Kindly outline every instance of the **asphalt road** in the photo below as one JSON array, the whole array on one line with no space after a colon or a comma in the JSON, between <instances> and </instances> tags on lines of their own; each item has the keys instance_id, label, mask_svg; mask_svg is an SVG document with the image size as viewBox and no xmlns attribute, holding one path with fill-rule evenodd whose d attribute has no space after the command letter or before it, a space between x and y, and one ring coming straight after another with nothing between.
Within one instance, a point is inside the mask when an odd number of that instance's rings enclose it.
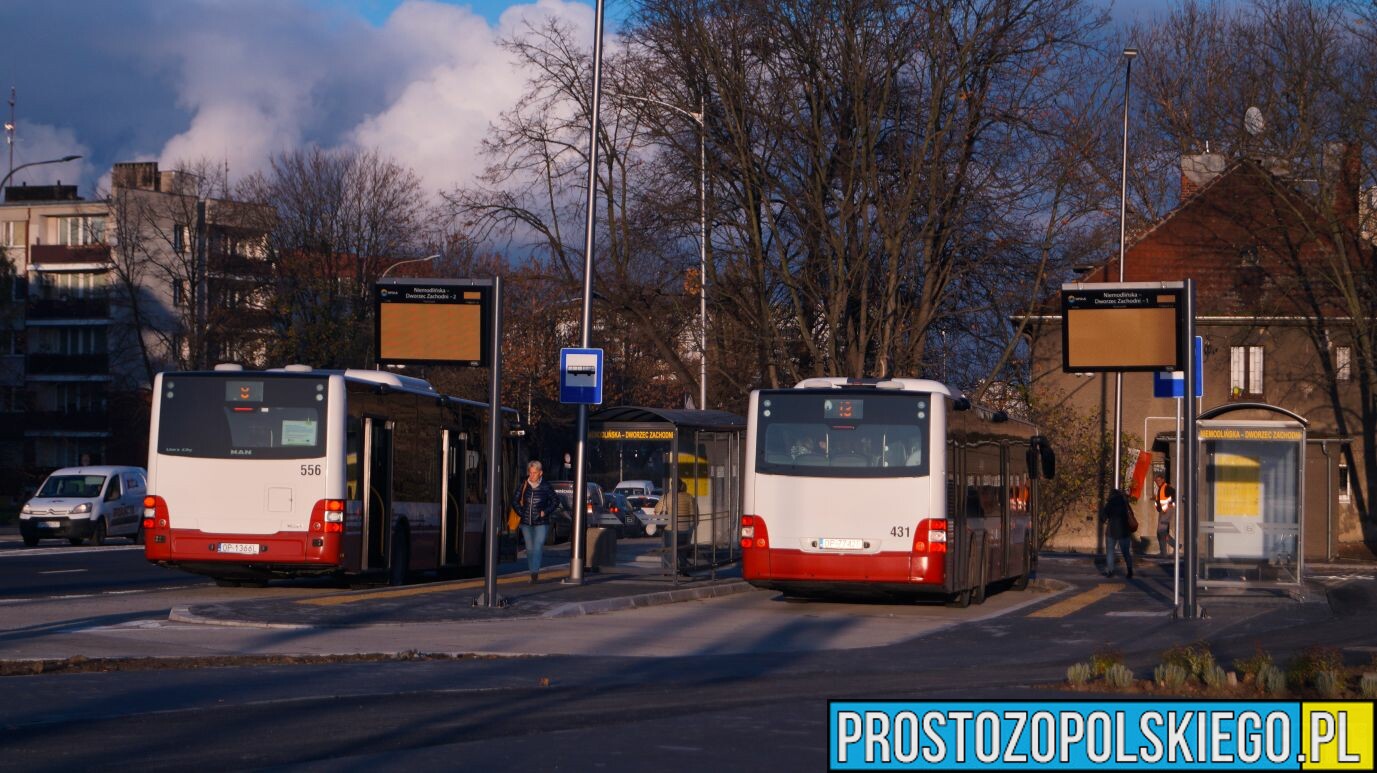
<instances>
[{"instance_id":1,"label":"asphalt road","mask_svg":"<svg viewBox=\"0 0 1377 773\"><path fill-rule=\"evenodd\" d=\"M1017 594L995 594L985 607L1008 610L996 617L902 603L786 602L767 591L662 608L582 618L586 627L620 626L643 642L678 640L696 634L714 614L732 621L725 635L744 646L703 648L672 657L626 657L613 650L596 654L301 666L269 666L0 677L0 770L126 769L485 770L793 770L825 767L828 698L1050 697L1056 693L1039 686L1060 681L1068 664L1101 650L1117 650L1141 674L1148 673L1164 648L1207 638L1223 662L1250 654L1259 642L1278 655L1312 644L1329 643L1359 658L1377 642L1377 621L1371 614L1336 618L1321 596L1302 604L1287 600L1208 600L1208 619L1190 622L1170 620L1170 582L1160 567L1142 567L1134 583L1105 581L1085 559L1044 560L1044 573L1072 586L1069 591L1025 605L1009 603ZM96 588L88 598L62 601L34 597L0 607L0 638L32 634L31 625L12 628L12 612L40 609L58 628L117 618L134 625L151 621L174 600L222 594L312 592L304 588L226 589L193 585L128 594ZM838 648L828 632L878 621L912 629L880 646ZM10 578L67 563L35 555L20 573L0 575L0 597L11 598ZM69 554L72 563L133 558L137 553ZM186 632L149 629L159 643ZM1365 577L1333 577L1331 584L1374 582ZM950 614L960 625L927 625ZM129 566L128 583L141 571Z\"/></svg>"}]
</instances>

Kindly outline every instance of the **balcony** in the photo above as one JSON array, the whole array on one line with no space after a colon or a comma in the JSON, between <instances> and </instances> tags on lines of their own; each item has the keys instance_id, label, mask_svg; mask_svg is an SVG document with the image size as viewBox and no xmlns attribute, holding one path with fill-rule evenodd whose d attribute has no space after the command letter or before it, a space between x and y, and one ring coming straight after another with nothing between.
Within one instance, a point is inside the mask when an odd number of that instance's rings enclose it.
<instances>
[{"instance_id":1,"label":"balcony","mask_svg":"<svg viewBox=\"0 0 1377 773\"><path fill-rule=\"evenodd\" d=\"M111 260L111 251L109 245L97 244L80 246L58 245L33 245L30 249L29 263L37 266L83 264L109 264Z\"/></svg>"},{"instance_id":2,"label":"balcony","mask_svg":"<svg viewBox=\"0 0 1377 773\"><path fill-rule=\"evenodd\" d=\"M26 318L31 321L65 319L108 319L110 315L110 302L106 297L97 298L41 298L30 302L26 309Z\"/></svg>"},{"instance_id":3,"label":"balcony","mask_svg":"<svg viewBox=\"0 0 1377 773\"><path fill-rule=\"evenodd\" d=\"M25 430L28 434L41 434L49 432L108 432L110 426L109 413L104 411L77 411L75 412L35 412L27 414Z\"/></svg>"},{"instance_id":4,"label":"balcony","mask_svg":"<svg viewBox=\"0 0 1377 773\"><path fill-rule=\"evenodd\" d=\"M73 355L51 354L30 354L27 359L27 372L30 377L45 375L109 375L109 354L91 354Z\"/></svg>"}]
</instances>

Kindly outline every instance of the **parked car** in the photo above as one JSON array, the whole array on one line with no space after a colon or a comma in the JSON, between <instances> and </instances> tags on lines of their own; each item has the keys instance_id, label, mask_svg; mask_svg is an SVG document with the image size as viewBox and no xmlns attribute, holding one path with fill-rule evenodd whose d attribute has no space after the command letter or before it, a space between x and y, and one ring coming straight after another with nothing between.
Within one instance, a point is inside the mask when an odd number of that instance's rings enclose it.
<instances>
[{"instance_id":1,"label":"parked car","mask_svg":"<svg viewBox=\"0 0 1377 773\"><path fill-rule=\"evenodd\" d=\"M85 466L60 469L49 475L37 492L20 510L20 531L25 545L32 547L41 539L66 539L75 546L88 539L92 544L103 545L108 537L126 537L137 543L142 543L143 498L146 494L146 474L143 468L118 466Z\"/></svg>"},{"instance_id":2,"label":"parked car","mask_svg":"<svg viewBox=\"0 0 1377 773\"><path fill-rule=\"evenodd\" d=\"M619 492L627 496L646 495L652 494L655 488L653 482L649 480L638 480L625 480L618 482L614 488L614 492Z\"/></svg>"},{"instance_id":3,"label":"parked car","mask_svg":"<svg viewBox=\"0 0 1377 773\"><path fill-rule=\"evenodd\" d=\"M547 544L571 539L573 528L572 520L573 506L573 481L557 481L551 483L563 506L563 512L558 514L553 518ZM590 482L586 484L585 526L620 527L621 522L617 516L609 512L605 495L600 485Z\"/></svg>"},{"instance_id":4,"label":"parked car","mask_svg":"<svg viewBox=\"0 0 1377 773\"><path fill-rule=\"evenodd\" d=\"M669 515L657 515L653 513L661 498L656 495L639 495L628 497L629 503L636 509L635 513L641 525L640 533L646 536L652 536L667 526L669 522Z\"/></svg>"},{"instance_id":5,"label":"parked car","mask_svg":"<svg viewBox=\"0 0 1377 773\"><path fill-rule=\"evenodd\" d=\"M638 508L631 503L626 495L615 490L606 495L609 514L618 519L616 530L618 537L637 537L644 535L644 526L638 515Z\"/></svg>"}]
</instances>

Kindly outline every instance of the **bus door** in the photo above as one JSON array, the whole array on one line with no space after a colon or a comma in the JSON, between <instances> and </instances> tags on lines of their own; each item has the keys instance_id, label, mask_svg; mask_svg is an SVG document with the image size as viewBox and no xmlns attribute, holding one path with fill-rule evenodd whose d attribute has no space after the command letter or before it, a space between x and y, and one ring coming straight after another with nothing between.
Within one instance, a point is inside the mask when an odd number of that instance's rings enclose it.
<instances>
[{"instance_id":1,"label":"bus door","mask_svg":"<svg viewBox=\"0 0 1377 773\"><path fill-rule=\"evenodd\" d=\"M364 417L364 486L363 541L364 545L362 570L387 568L388 542L390 538L390 516L392 509L392 489L393 422L375 417Z\"/></svg>"},{"instance_id":2,"label":"bus door","mask_svg":"<svg viewBox=\"0 0 1377 773\"><path fill-rule=\"evenodd\" d=\"M466 455L466 443L465 434L454 428L445 428L442 432L442 467L443 473L441 482L443 510L440 563L444 565L463 563L464 519L466 496L464 470Z\"/></svg>"}]
</instances>

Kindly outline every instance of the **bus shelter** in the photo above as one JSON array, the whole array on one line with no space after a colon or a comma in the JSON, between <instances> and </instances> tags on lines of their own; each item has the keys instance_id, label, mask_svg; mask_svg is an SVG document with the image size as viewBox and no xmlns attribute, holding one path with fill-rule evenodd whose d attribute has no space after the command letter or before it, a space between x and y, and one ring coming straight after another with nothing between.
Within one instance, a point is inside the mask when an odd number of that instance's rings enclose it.
<instances>
[{"instance_id":1,"label":"bus shelter","mask_svg":"<svg viewBox=\"0 0 1377 773\"><path fill-rule=\"evenodd\" d=\"M1201 589L1243 590L1248 589L1281 591L1295 595L1301 593L1304 549L1302 526L1306 419L1280 407L1258 404L1224 405L1201 415L1198 425L1203 477L1198 580ZM1269 419L1250 418L1260 414L1278 417Z\"/></svg>"},{"instance_id":2,"label":"bus shelter","mask_svg":"<svg viewBox=\"0 0 1377 773\"><path fill-rule=\"evenodd\" d=\"M650 480L662 499L657 512L649 514L648 530L659 536L663 545L652 553L657 564L676 580L681 574L706 569L714 576L717 568L738 561L745 418L727 412L706 410L684 410L623 406L604 409L589 417L587 479L609 491L621 481Z\"/></svg>"}]
</instances>

